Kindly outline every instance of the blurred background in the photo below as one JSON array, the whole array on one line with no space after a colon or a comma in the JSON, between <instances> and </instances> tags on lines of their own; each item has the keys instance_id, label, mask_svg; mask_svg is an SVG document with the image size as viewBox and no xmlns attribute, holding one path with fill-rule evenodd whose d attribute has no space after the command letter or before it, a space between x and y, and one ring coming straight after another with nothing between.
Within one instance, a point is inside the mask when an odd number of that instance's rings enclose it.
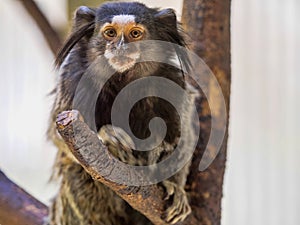
<instances>
[{"instance_id":1,"label":"blurred background","mask_svg":"<svg viewBox=\"0 0 300 225\"><path fill-rule=\"evenodd\" d=\"M232 92L231 97L230 130L227 167L225 178L222 225L283 225L300 225L300 147L299 143L300 113L300 25L300 1L296 0L281 1L277 0L232 0ZM35 23L28 15L18 0L0 0L0 108L1 127L0 132L0 167L10 178L44 203L48 205L56 190L56 185L48 183L56 150L53 145L46 140L46 130L53 99L49 94L54 87L58 75L53 68L54 58ZM39 6L56 29L67 34L67 25L72 11L78 4L87 5L96 1L36 0ZM142 1L150 6L175 8L180 19L182 0L160 1L156 0Z\"/></svg>"}]
</instances>

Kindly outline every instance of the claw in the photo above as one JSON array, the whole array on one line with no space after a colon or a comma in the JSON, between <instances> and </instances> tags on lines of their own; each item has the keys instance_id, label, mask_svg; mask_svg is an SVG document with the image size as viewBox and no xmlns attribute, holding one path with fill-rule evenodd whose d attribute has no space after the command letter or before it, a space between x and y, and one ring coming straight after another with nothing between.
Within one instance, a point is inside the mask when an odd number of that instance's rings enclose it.
<instances>
[{"instance_id":1,"label":"claw","mask_svg":"<svg viewBox=\"0 0 300 225\"><path fill-rule=\"evenodd\" d=\"M109 142L111 144L115 144L113 145L117 146L121 144L123 148L123 150L131 152L131 149L134 149L135 147L133 142L129 135L123 130L121 128L115 127L109 125L105 125L107 126L102 127L99 132L99 135L105 144Z\"/></svg>"},{"instance_id":2,"label":"claw","mask_svg":"<svg viewBox=\"0 0 300 225\"><path fill-rule=\"evenodd\" d=\"M108 149L112 155L121 161L129 164L134 165L137 161L134 156L132 150L136 148L135 147L133 142L131 138L123 129L109 125L106 125L102 127L98 133L99 137L102 141L108 148Z\"/></svg>"},{"instance_id":3,"label":"claw","mask_svg":"<svg viewBox=\"0 0 300 225\"><path fill-rule=\"evenodd\" d=\"M121 190L120 189L120 193L129 195L130 194L135 194L139 191L141 187L131 186L129 186L125 188Z\"/></svg>"},{"instance_id":4,"label":"claw","mask_svg":"<svg viewBox=\"0 0 300 225\"><path fill-rule=\"evenodd\" d=\"M174 184L173 183L168 181L164 181L163 184L166 190L166 197L165 195L164 200L169 200L172 195L174 194L175 190Z\"/></svg>"},{"instance_id":5,"label":"claw","mask_svg":"<svg viewBox=\"0 0 300 225\"><path fill-rule=\"evenodd\" d=\"M170 181L164 181L163 184L166 189L167 195L165 198L166 200L170 199L171 195L173 198L173 202L171 206L166 210L165 219L167 223L171 224L175 224L178 222L182 221L191 213L191 209L189 205L186 193L182 188L178 186L174 183Z\"/></svg>"}]
</instances>

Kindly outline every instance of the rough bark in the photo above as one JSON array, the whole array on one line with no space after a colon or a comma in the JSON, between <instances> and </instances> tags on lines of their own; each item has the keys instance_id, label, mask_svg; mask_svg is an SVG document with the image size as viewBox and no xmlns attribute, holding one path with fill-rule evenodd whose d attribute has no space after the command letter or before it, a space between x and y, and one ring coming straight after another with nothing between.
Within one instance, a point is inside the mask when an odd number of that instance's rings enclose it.
<instances>
[{"instance_id":1,"label":"rough bark","mask_svg":"<svg viewBox=\"0 0 300 225\"><path fill-rule=\"evenodd\" d=\"M63 112L58 116L57 123L57 127L58 131L73 154L79 162L94 179L106 185L116 192L119 196L125 200L134 208L146 216L156 225L162 225L166 224L162 219L165 207L164 194L163 190L156 185L152 185L143 187L130 187L111 181L111 178L128 176L130 172L126 167L121 168L116 159L111 156L107 148L100 140L97 134L90 129L80 118L82 118L77 110ZM106 176L102 174L108 174Z\"/></svg>"},{"instance_id":2,"label":"rough bark","mask_svg":"<svg viewBox=\"0 0 300 225\"><path fill-rule=\"evenodd\" d=\"M191 38L190 45L190 49L193 51L205 61L215 75L222 89L227 108L225 112L218 112L229 114L230 80L231 79L230 58L230 10L231 0L185 0L183 6L182 22L184 29ZM192 225L216 225L220 224L221 218L221 207L223 180L224 171L225 171L227 139L227 133L224 139L223 144L219 153L211 165L203 172L198 172L198 166L210 134L211 122L210 109L206 99L202 97L197 104L200 109L200 137L197 148L194 155L190 174L188 178L187 189L190 194L193 213L197 220L197 223L185 223ZM214 98L214 87L209 90L209 98ZM228 123L224 124L218 124L219 128L226 126L226 132L228 129ZM210 81L205 79L205 84L209 87ZM215 104L218 104L219 99L214 99Z\"/></svg>"},{"instance_id":3,"label":"rough bark","mask_svg":"<svg viewBox=\"0 0 300 225\"><path fill-rule=\"evenodd\" d=\"M46 206L34 198L7 178L0 170L0 224L3 225L42 225L48 213L48 210Z\"/></svg>"}]
</instances>

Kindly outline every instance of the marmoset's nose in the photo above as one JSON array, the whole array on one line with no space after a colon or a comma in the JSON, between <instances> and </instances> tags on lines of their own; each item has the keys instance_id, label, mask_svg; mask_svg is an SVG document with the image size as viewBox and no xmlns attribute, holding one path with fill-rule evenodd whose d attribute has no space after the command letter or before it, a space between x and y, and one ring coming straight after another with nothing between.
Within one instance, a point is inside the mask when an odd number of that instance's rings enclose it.
<instances>
[{"instance_id":1,"label":"marmoset's nose","mask_svg":"<svg viewBox=\"0 0 300 225\"><path fill-rule=\"evenodd\" d=\"M117 43L116 48L117 46L117 50L118 49L124 48L125 40L124 39L124 35L122 34L118 42Z\"/></svg>"},{"instance_id":2,"label":"marmoset's nose","mask_svg":"<svg viewBox=\"0 0 300 225\"><path fill-rule=\"evenodd\" d=\"M123 35L122 35L118 41L116 43L114 48L113 49L115 53L115 54L120 55L126 54L125 53L127 49L128 51L128 47Z\"/></svg>"}]
</instances>

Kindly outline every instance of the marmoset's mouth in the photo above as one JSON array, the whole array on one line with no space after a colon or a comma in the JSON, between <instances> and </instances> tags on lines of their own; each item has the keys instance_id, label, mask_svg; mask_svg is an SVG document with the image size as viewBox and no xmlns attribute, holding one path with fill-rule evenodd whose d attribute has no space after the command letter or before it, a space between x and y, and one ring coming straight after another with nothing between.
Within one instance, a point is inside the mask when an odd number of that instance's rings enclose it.
<instances>
[{"instance_id":1,"label":"marmoset's mouth","mask_svg":"<svg viewBox=\"0 0 300 225\"><path fill-rule=\"evenodd\" d=\"M109 62L112 67L119 72L126 72L124 71L128 70L134 66L137 60L130 57L124 56L116 56L110 59L109 58Z\"/></svg>"},{"instance_id":2,"label":"marmoset's mouth","mask_svg":"<svg viewBox=\"0 0 300 225\"><path fill-rule=\"evenodd\" d=\"M117 71L122 73L132 68L135 64L138 58L139 59L140 57L140 53L136 52L128 54L127 55L125 51L123 54L116 54L107 51L104 55L108 60L109 64Z\"/></svg>"},{"instance_id":3,"label":"marmoset's mouth","mask_svg":"<svg viewBox=\"0 0 300 225\"><path fill-rule=\"evenodd\" d=\"M110 59L112 60L110 60L113 64L117 64L124 65L130 63L133 61L134 61L136 60L130 57L128 57L124 55L119 55L121 56L116 56Z\"/></svg>"}]
</instances>

